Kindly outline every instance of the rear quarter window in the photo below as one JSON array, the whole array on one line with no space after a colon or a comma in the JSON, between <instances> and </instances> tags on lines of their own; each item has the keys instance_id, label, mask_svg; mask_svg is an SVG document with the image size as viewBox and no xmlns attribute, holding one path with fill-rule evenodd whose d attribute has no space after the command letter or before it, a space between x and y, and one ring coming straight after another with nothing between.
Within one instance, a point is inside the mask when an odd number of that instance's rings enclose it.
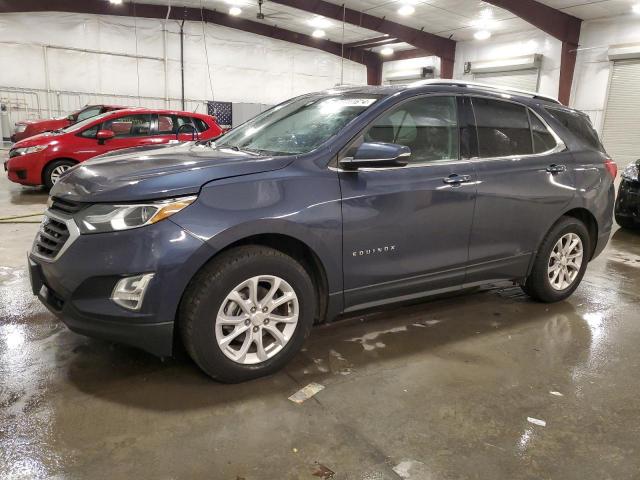
<instances>
[{"instance_id":1,"label":"rear quarter window","mask_svg":"<svg viewBox=\"0 0 640 480\"><path fill-rule=\"evenodd\" d=\"M598 136L589 119L585 114L550 108L545 108L546 111L566 128L582 143L591 148L604 153L605 150Z\"/></svg>"}]
</instances>

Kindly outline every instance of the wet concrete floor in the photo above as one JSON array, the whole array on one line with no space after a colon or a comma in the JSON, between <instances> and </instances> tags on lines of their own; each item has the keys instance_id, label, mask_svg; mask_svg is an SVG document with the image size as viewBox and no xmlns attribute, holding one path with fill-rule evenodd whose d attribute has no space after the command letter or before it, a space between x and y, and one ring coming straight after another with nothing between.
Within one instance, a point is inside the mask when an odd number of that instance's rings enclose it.
<instances>
[{"instance_id":1,"label":"wet concrete floor","mask_svg":"<svg viewBox=\"0 0 640 480\"><path fill-rule=\"evenodd\" d=\"M0 224L0 479L42 478L283 479L639 479L640 469L640 234L616 230L604 254L592 263L580 288L568 301L552 305L534 304L518 288L494 286L464 295L356 316L315 329L305 348L284 371L269 378L238 385L222 385L207 379L188 359L159 360L137 350L79 336L67 330L30 295L24 264L37 224ZM42 192L10 185L3 177L0 181L0 217L42 212L46 198ZM312 381L326 388L299 406L286 398Z\"/></svg>"}]
</instances>

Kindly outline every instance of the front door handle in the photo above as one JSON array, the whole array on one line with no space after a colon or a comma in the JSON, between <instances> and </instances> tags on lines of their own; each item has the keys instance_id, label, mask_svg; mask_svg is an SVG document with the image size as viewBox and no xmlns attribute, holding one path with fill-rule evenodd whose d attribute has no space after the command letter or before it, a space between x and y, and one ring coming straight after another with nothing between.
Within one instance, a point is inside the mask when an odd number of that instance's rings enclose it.
<instances>
[{"instance_id":1,"label":"front door handle","mask_svg":"<svg viewBox=\"0 0 640 480\"><path fill-rule=\"evenodd\" d=\"M546 169L547 172L553 174L561 173L566 171L567 169L565 165L550 164Z\"/></svg>"},{"instance_id":2,"label":"front door handle","mask_svg":"<svg viewBox=\"0 0 640 480\"><path fill-rule=\"evenodd\" d=\"M458 185L471 181L471 176L469 175L460 175L453 173L455 174L452 174L447 177L443 178L443 182L447 184L454 185Z\"/></svg>"}]
</instances>

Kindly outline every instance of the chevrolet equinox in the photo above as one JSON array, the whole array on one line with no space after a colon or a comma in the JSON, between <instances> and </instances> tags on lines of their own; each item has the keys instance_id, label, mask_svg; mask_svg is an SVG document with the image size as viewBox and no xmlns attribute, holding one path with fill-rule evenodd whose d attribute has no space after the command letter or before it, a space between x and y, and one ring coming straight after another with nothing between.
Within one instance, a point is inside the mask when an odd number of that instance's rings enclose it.
<instances>
[{"instance_id":1,"label":"chevrolet equinox","mask_svg":"<svg viewBox=\"0 0 640 480\"><path fill-rule=\"evenodd\" d=\"M605 248L612 226L616 164L608 157L586 115L537 94L453 81L427 81L408 86L342 87L295 98L274 107L215 141L201 141L110 154L85 162L64 173L52 189L48 208L28 259L33 293L74 332L136 346L159 356L171 356L175 341L180 339L195 362L210 376L224 382L242 381L277 371L299 350L314 324L332 319L339 314L503 280L515 281L537 302L560 302L578 287L588 263Z\"/></svg>"}]
</instances>

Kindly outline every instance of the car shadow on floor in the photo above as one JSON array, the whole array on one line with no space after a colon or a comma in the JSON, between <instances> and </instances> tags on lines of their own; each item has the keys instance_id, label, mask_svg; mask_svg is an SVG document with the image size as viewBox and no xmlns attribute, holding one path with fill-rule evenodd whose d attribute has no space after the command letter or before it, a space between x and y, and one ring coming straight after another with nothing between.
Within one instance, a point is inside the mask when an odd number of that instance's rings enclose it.
<instances>
[{"instance_id":1,"label":"car shadow on floor","mask_svg":"<svg viewBox=\"0 0 640 480\"><path fill-rule=\"evenodd\" d=\"M285 399L299 388L312 381L327 385L357 380L361 375L398 368L408 363L439 355L453 346L470 339L480 339L486 335L507 336L530 325L546 332L540 340L540 349L579 344L574 354L578 356L590 345L590 335L588 327L569 302L549 305L534 303L517 288L496 288L465 295L461 295L413 305L397 306L349 317L314 328L302 351L281 371L271 376L240 384L228 385L217 383L204 374L181 352L178 357L162 361L141 351L87 338L70 353L66 352L60 360L67 365L67 377L73 386L84 393L104 400L156 411L187 411L243 401L259 394L263 398L275 396ZM460 361L477 364L488 361L480 355L456 351Z\"/></svg>"}]
</instances>

